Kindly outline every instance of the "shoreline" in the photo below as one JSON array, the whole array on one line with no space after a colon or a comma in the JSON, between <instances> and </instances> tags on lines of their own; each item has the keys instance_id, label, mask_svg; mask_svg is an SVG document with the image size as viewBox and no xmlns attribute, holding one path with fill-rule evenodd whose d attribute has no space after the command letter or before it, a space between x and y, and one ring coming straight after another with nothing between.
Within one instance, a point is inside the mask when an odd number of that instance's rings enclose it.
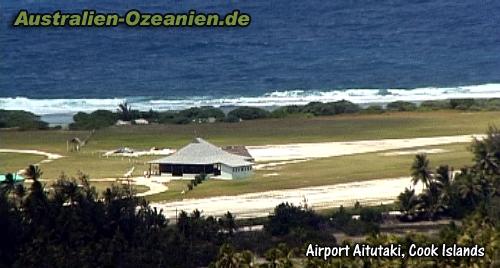
<instances>
[{"instance_id":1,"label":"shoreline","mask_svg":"<svg viewBox=\"0 0 500 268\"><path fill-rule=\"evenodd\" d=\"M90 112L101 109L115 111L118 105L126 101L135 109L142 111L147 111L151 109L157 111L176 111L194 107L209 106L228 111L235 108L243 106L257 107L270 110L287 105L304 105L311 102L331 102L346 100L361 106L382 105L396 101L406 101L416 103L425 101L470 98L475 99L485 99L500 98L500 83L486 83L486 84L450 87L427 87L408 89L356 89L322 90L301 90L273 91L257 96L188 96L181 98L168 98L145 96L128 96L109 98L31 98L22 96L0 97L0 108L7 110L24 110L40 116L72 115L78 112Z\"/></svg>"}]
</instances>

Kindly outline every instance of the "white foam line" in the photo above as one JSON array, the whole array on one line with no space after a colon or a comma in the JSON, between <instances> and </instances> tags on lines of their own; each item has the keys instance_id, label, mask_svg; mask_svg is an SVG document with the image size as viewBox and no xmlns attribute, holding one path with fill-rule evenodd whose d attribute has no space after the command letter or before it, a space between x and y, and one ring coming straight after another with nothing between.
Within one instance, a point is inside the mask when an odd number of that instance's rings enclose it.
<instances>
[{"instance_id":1,"label":"white foam line","mask_svg":"<svg viewBox=\"0 0 500 268\"><path fill-rule=\"evenodd\" d=\"M294 90L276 91L253 97L222 97L218 98L205 96L186 97L182 99L155 99L143 97L96 99L31 99L23 97L14 97L0 98L0 108L8 110L26 110L40 115L53 114L75 113L81 111L87 112L102 109L115 111L118 104L126 100L136 109L146 111L151 109L158 110L176 110L202 106L212 106L216 107L227 106L251 106L262 107L269 106L302 105L312 102L328 102L346 100L356 103L386 103L399 100L408 101L441 100L455 98L500 98L500 84L489 84L453 87L432 87L409 89L357 89L335 90Z\"/></svg>"}]
</instances>

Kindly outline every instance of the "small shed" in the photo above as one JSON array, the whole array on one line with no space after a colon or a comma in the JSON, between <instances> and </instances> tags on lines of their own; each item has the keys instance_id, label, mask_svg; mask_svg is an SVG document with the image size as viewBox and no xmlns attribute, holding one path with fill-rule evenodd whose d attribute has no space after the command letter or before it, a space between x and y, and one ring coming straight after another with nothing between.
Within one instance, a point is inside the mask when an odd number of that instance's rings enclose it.
<instances>
[{"instance_id":1,"label":"small shed","mask_svg":"<svg viewBox=\"0 0 500 268\"><path fill-rule=\"evenodd\" d=\"M136 125L148 125L149 123L149 121L143 118L138 118L140 119L135 119L134 122Z\"/></svg>"}]
</instances>

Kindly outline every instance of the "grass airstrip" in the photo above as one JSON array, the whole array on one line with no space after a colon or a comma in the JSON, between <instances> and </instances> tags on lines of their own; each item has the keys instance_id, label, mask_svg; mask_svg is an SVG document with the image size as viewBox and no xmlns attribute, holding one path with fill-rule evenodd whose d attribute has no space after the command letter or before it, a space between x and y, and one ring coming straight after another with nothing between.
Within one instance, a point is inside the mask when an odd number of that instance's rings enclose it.
<instances>
[{"instance_id":1,"label":"grass airstrip","mask_svg":"<svg viewBox=\"0 0 500 268\"><path fill-rule=\"evenodd\" d=\"M63 158L40 164L44 179L56 179L62 172L68 176L75 176L79 170L93 178L118 178L135 166L134 176L140 176L148 168L147 161L158 158L154 156L132 158L112 157L103 157L103 152L123 147L136 149L165 148L179 148L188 143L197 135L217 145L255 145L337 141L371 140L391 138L409 138L456 135L477 134L484 133L490 124L500 126L500 112L479 112L435 111L433 112L399 112L374 115L364 115L360 114L306 118L267 119L230 123L171 125L123 126L97 130L90 138L87 144L78 152L67 152L66 141L75 137L82 139L90 135L88 131L49 130L45 131L18 131L6 130L0 131L0 148L37 150L64 155ZM169 191L149 197L153 201L224 195L322 185L390 177L407 176L414 155L383 155L379 153L361 154L317 159L277 167L273 170L258 170L252 178L235 181L207 181L184 195L179 193L186 188L186 181L177 181L169 184ZM472 156L468 150L469 144L452 144L414 149L442 149L443 153L429 154L432 167L445 163L458 167L472 162ZM28 165L43 160L44 156L12 153L0 153L0 173L14 172ZM104 189L108 184L99 185L97 189Z\"/></svg>"}]
</instances>

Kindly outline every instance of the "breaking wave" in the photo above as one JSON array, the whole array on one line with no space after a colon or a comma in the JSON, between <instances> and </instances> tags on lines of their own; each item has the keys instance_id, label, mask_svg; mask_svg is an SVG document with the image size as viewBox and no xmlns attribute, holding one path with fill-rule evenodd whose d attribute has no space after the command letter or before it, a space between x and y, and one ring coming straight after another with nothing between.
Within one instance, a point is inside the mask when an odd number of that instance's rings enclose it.
<instances>
[{"instance_id":1,"label":"breaking wave","mask_svg":"<svg viewBox=\"0 0 500 268\"><path fill-rule=\"evenodd\" d=\"M416 102L428 100L437 100L457 98L500 98L500 84L484 84L480 85L440 88L432 87L409 89L354 89L323 91L317 90L298 90L276 91L253 97L230 97L216 98L207 96L189 97L181 99L158 99L150 97L130 97L102 99L32 99L23 97L7 98L0 98L0 109L13 110L25 110L40 115L76 113L80 111L87 112L99 109L116 110L118 104L127 101L135 109L144 110L177 110L191 107L208 106L220 107L229 106L243 106L266 107L292 105L302 105L313 101L326 102L345 100L360 104L381 104L399 100Z\"/></svg>"}]
</instances>

